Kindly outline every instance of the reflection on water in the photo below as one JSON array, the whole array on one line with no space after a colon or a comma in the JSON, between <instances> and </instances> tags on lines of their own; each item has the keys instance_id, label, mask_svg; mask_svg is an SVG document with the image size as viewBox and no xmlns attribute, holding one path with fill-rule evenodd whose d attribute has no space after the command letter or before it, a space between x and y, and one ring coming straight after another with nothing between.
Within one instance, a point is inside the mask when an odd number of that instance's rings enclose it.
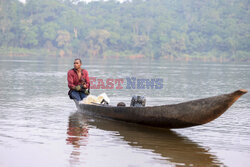
<instances>
[{"instance_id":1,"label":"reflection on water","mask_svg":"<svg viewBox=\"0 0 250 167\"><path fill-rule=\"evenodd\" d=\"M77 163L79 164L80 161L79 156L80 156L82 147L86 146L88 141L88 129L87 125L83 119L81 120L76 116L70 116L69 119L67 133L68 136L66 140L67 142L67 144L72 145L74 149L73 150L70 156L70 162L74 164Z\"/></svg>"},{"instance_id":2,"label":"reflection on water","mask_svg":"<svg viewBox=\"0 0 250 167\"><path fill-rule=\"evenodd\" d=\"M128 123L91 117L83 114L79 112L74 112L69 118L69 130L73 124L74 133L76 128L77 141L76 144L77 145L73 144L74 147L85 146L78 143L88 144L86 142L88 135L88 131L86 127L90 125L101 130L118 132L122 139L123 140L133 147L137 147L142 149L146 149L150 150L155 153L159 154L166 159L166 164L170 164L168 163L171 162L171 164L189 166L220 166L224 165L217 159L217 157L210 153L208 148L203 147L183 136L173 131L164 129L150 127L144 126ZM77 161L77 158L80 153L73 155L73 159ZM70 138L72 135L68 133ZM84 135L84 138L79 137Z\"/></svg>"}]
</instances>

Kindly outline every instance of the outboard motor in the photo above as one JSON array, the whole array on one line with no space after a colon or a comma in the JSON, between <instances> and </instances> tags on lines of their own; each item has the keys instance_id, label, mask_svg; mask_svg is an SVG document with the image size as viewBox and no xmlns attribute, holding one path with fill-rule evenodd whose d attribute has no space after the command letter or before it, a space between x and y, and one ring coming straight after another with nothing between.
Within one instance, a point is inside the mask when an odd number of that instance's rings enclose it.
<instances>
[{"instance_id":1,"label":"outboard motor","mask_svg":"<svg viewBox=\"0 0 250 167\"><path fill-rule=\"evenodd\" d=\"M139 107L145 107L146 101L146 99L142 96L133 96L131 100L130 106Z\"/></svg>"}]
</instances>

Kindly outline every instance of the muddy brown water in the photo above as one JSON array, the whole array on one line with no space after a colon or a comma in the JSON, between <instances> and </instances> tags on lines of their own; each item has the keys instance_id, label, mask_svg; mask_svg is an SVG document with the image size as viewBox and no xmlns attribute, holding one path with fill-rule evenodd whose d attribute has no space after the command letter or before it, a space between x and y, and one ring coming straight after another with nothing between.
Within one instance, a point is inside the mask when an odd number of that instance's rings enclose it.
<instances>
[{"instance_id":1,"label":"muddy brown water","mask_svg":"<svg viewBox=\"0 0 250 167\"><path fill-rule=\"evenodd\" d=\"M66 78L67 70L71 68L73 63L71 58L48 58L8 57L0 56L0 167L57 166L122 166L126 167L143 166L246 166L250 160L250 97L249 93L240 98L229 110L216 120L204 125L190 128L169 130L138 125L88 116L78 113L74 103L67 97L67 83ZM122 101L129 105L130 100L133 95L140 95L145 96L147 100L146 105L153 105L170 104L227 93L241 88L250 90L250 64L236 63L207 63L189 62L183 63L154 60L150 61L110 60L84 60L84 67L89 71L89 75L105 81L109 78L114 79L123 79L122 89L107 89L94 89L90 91L94 95L98 95L104 92L110 97L112 105ZM162 89L127 89L127 79L132 77L139 79L163 79L163 85Z\"/></svg>"}]
</instances>

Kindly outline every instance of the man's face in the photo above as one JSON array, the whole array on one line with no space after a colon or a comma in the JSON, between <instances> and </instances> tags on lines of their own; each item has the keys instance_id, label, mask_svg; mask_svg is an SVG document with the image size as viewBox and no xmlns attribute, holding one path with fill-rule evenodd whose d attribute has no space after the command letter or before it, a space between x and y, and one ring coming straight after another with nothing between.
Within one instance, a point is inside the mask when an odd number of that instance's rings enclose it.
<instances>
[{"instance_id":1,"label":"man's face","mask_svg":"<svg viewBox=\"0 0 250 167\"><path fill-rule=\"evenodd\" d=\"M81 67L81 63L80 60L75 60L74 63L74 67L75 69L79 69Z\"/></svg>"}]
</instances>

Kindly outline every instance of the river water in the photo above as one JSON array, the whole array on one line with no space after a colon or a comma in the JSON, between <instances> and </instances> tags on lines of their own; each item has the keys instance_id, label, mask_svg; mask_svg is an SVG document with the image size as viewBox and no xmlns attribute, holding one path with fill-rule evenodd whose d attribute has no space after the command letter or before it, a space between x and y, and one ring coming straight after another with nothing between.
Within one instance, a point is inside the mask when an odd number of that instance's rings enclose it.
<instances>
[{"instance_id":1,"label":"river water","mask_svg":"<svg viewBox=\"0 0 250 167\"><path fill-rule=\"evenodd\" d=\"M217 119L205 125L189 128L168 130L91 117L78 113L74 103L67 97L67 72L73 65L73 58L52 58L6 57L0 56L0 167L35 167L102 166L140 167L169 166L247 166L250 161L250 93L243 96L225 113ZM83 67L89 71L89 75L106 81L107 78L118 79L125 79L121 89L91 89L91 94L98 95L104 92L110 97L112 105L123 100L128 106L132 95L142 95L146 97L148 106L175 103L227 93L240 89L250 90L250 64L228 63L169 62L165 60L138 61L130 60L83 60ZM163 79L163 86L159 89L126 89L126 79L131 77L138 79Z\"/></svg>"}]
</instances>

